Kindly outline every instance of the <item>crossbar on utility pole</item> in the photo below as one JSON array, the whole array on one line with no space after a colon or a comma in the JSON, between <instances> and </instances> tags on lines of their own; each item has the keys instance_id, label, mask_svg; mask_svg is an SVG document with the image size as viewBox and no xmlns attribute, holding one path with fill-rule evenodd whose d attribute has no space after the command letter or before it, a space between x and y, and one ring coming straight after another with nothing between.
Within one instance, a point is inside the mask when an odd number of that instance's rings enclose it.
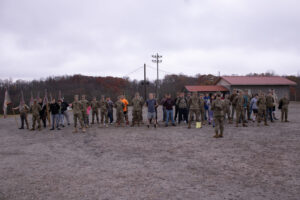
<instances>
[{"instance_id":1,"label":"crossbar on utility pole","mask_svg":"<svg viewBox=\"0 0 300 200\"><path fill-rule=\"evenodd\" d=\"M161 61L163 60L159 59L163 57L157 53L156 55L152 55L153 59L154 58L156 59L151 61L157 64L157 73L156 88L156 97L158 100L159 96L158 94L159 92L158 93L159 85L159 63L163 62Z\"/></svg>"}]
</instances>

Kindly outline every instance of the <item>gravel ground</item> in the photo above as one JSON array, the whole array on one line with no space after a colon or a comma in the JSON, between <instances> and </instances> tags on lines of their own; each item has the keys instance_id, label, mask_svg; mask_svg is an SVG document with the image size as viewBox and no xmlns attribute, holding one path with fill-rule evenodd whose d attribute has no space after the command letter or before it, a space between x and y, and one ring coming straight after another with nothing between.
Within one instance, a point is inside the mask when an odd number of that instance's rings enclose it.
<instances>
[{"instance_id":1,"label":"gravel ground","mask_svg":"<svg viewBox=\"0 0 300 200\"><path fill-rule=\"evenodd\" d=\"M212 127L207 125L200 129L193 128L188 130L186 125L166 128L162 126L156 129L144 127L103 128L91 127L85 134L81 133L74 134L71 127L58 131L43 130L34 132L16 129L16 123L14 118L0 119L0 200L87 200L105 199L110 200L122 199L126 200L143 199L171 200L178 199L206 199L217 200L221 199L274 200L300 200L300 103L292 103L290 107L289 123L282 123L277 121L268 127L263 126L259 127L252 123L246 128L236 128L232 125L225 124L225 138L217 139L212 137L214 133Z\"/></svg>"}]
</instances>

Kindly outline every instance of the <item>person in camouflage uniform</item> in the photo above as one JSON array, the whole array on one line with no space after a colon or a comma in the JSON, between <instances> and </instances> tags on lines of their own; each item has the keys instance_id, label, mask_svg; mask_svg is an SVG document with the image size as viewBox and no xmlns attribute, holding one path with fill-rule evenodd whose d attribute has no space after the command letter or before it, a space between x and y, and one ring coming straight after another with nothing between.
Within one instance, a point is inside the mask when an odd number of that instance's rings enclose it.
<instances>
[{"instance_id":1,"label":"person in camouflage uniform","mask_svg":"<svg viewBox=\"0 0 300 200\"><path fill-rule=\"evenodd\" d=\"M31 105L32 117L32 124L33 122L32 129L30 130L35 130L36 122L38 123L38 129L41 130L40 116L39 114L42 109L40 105L38 104L36 99L34 99L34 102L32 106Z\"/></svg>"},{"instance_id":2,"label":"person in camouflage uniform","mask_svg":"<svg viewBox=\"0 0 300 200\"><path fill-rule=\"evenodd\" d=\"M108 127L108 108L109 106L107 101L106 101L104 96L102 94L101 99L99 103L100 107L101 124L102 127L103 124L103 122L105 126Z\"/></svg>"},{"instance_id":3,"label":"person in camouflage uniform","mask_svg":"<svg viewBox=\"0 0 300 200\"><path fill-rule=\"evenodd\" d=\"M231 107L232 108L231 111L231 118L233 121L234 117L234 116L236 108L236 99L237 99L236 97L238 96L237 91L236 89L233 89L233 93L230 95Z\"/></svg>"},{"instance_id":4,"label":"person in camouflage uniform","mask_svg":"<svg viewBox=\"0 0 300 200\"><path fill-rule=\"evenodd\" d=\"M99 114L98 110L100 106L99 103L96 99L96 98L95 96L91 102L92 116L92 123L90 124L94 124L94 119L96 115L97 124L99 124Z\"/></svg>"},{"instance_id":5,"label":"person in camouflage uniform","mask_svg":"<svg viewBox=\"0 0 300 200\"><path fill-rule=\"evenodd\" d=\"M188 104L187 100L184 95L184 93L180 93L180 95L177 99L175 103L178 106L179 110L179 116L178 123L179 125L181 121L184 120L185 120L187 124L188 122L188 118L187 114Z\"/></svg>"},{"instance_id":6,"label":"person in camouflage uniform","mask_svg":"<svg viewBox=\"0 0 300 200\"><path fill-rule=\"evenodd\" d=\"M234 101L232 102L236 102L236 127L238 127L239 121L242 120L242 123L244 127L247 127L244 113L244 108L245 100L244 95L242 90L240 90L238 95L236 96Z\"/></svg>"},{"instance_id":7,"label":"person in camouflage uniform","mask_svg":"<svg viewBox=\"0 0 300 200\"><path fill-rule=\"evenodd\" d=\"M132 100L132 104L133 108L132 113L132 125L131 125L132 127L137 123L139 127L141 120L141 118L140 118L142 110L143 104L142 98L140 97L139 93L136 93L134 98Z\"/></svg>"},{"instance_id":8,"label":"person in camouflage uniform","mask_svg":"<svg viewBox=\"0 0 300 200\"><path fill-rule=\"evenodd\" d=\"M200 102L199 107L199 114L201 115L201 119L202 125L205 125L205 102L203 94L200 94L199 101Z\"/></svg>"},{"instance_id":9,"label":"person in camouflage uniform","mask_svg":"<svg viewBox=\"0 0 300 200\"><path fill-rule=\"evenodd\" d=\"M251 113L250 106L251 96L249 94L249 90L245 90L245 92L244 97L245 97L247 101L246 111L245 115L246 113L245 117L245 119L247 115L247 120L251 120Z\"/></svg>"},{"instance_id":10,"label":"person in camouflage uniform","mask_svg":"<svg viewBox=\"0 0 300 200\"><path fill-rule=\"evenodd\" d=\"M231 102L229 98L229 96L230 95L226 94L223 103L224 101L224 111L223 109L224 115L224 120L227 116L227 118L229 122L229 124L232 124L231 114L230 105L231 107Z\"/></svg>"},{"instance_id":11,"label":"person in camouflage uniform","mask_svg":"<svg viewBox=\"0 0 300 200\"><path fill-rule=\"evenodd\" d=\"M87 101L89 100L86 100L86 96L84 95L82 95L82 98L80 102L82 106L81 109L82 115L82 119L84 124L87 129L88 127L88 118L89 116L87 114L87 109L90 105L91 104Z\"/></svg>"},{"instance_id":12,"label":"person in camouflage uniform","mask_svg":"<svg viewBox=\"0 0 300 200\"><path fill-rule=\"evenodd\" d=\"M265 97L263 93L261 93L260 92L259 97L257 101L258 110L257 125L259 126L262 119L263 117L264 119L264 123L267 127L268 126L267 121L266 105L266 101Z\"/></svg>"},{"instance_id":13,"label":"person in camouflage uniform","mask_svg":"<svg viewBox=\"0 0 300 200\"><path fill-rule=\"evenodd\" d=\"M190 106L189 101L191 98L191 94L192 93L188 92L186 97L187 103L187 119L189 119L189 114Z\"/></svg>"},{"instance_id":14,"label":"person in camouflage uniform","mask_svg":"<svg viewBox=\"0 0 300 200\"><path fill-rule=\"evenodd\" d=\"M27 129L29 129L29 124L27 119L28 111L31 109L24 103L19 103L21 104L17 107L12 109L15 110L19 110L21 123L21 127L18 129L24 129L24 121L26 124Z\"/></svg>"},{"instance_id":15,"label":"person in camouflage uniform","mask_svg":"<svg viewBox=\"0 0 300 200\"><path fill-rule=\"evenodd\" d=\"M223 137L224 125L224 115L223 111L224 107L224 102L221 101L221 93L217 93L216 99L212 102L212 104L211 108L214 113L215 127L215 133L214 137L217 138L221 138ZM220 134L218 134L219 132L220 130Z\"/></svg>"},{"instance_id":16,"label":"person in camouflage uniform","mask_svg":"<svg viewBox=\"0 0 300 200\"><path fill-rule=\"evenodd\" d=\"M289 102L288 95L285 95L281 100L280 98L279 104L281 108L281 121L282 123L285 118L285 122L289 122L288 119L288 110Z\"/></svg>"},{"instance_id":17,"label":"person in camouflage uniform","mask_svg":"<svg viewBox=\"0 0 300 200\"><path fill-rule=\"evenodd\" d=\"M119 96L117 101L115 102L114 106L116 109L116 115L117 119L116 122L116 126L120 126L122 124L123 126L124 120L124 112L123 110L125 106L122 100L122 98L123 97Z\"/></svg>"},{"instance_id":18,"label":"person in camouflage uniform","mask_svg":"<svg viewBox=\"0 0 300 200\"><path fill-rule=\"evenodd\" d=\"M273 117L272 113L273 111L274 101L273 96L271 90L266 97L266 106L267 112L266 116L267 114L267 120L269 116L270 117L270 121L273 122Z\"/></svg>"},{"instance_id":19,"label":"person in camouflage uniform","mask_svg":"<svg viewBox=\"0 0 300 200\"><path fill-rule=\"evenodd\" d=\"M74 98L74 102L72 104L73 115L74 125L75 130L72 132L76 133L78 132L77 125L77 120L78 120L81 126L83 132L85 132L86 131L84 125L82 118L82 105L80 101L78 100L79 96L77 95L75 95Z\"/></svg>"},{"instance_id":20,"label":"person in camouflage uniform","mask_svg":"<svg viewBox=\"0 0 300 200\"><path fill-rule=\"evenodd\" d=\"M144 102L145 102L143 97L141 96L140 95L141 100L143 103L141 106L140 118L141 124L144 124L143 119L143 110Z\"/></svg>"},{"instance_id":21,"label":"person in camouflage uniform","mask_svg":"<svg viewBox=\"0 0 300 200\"><path fill-rule=\"evenodd\" d=\"M199 118L200 104L200 100L197 95L197 92L193 92L191 99L190 97L188 103L190 106L189 115L188 126L189 130L191 128L191 124L193 116L195 115L196 122L199 122Z\"/></svg>"}]
</instances>

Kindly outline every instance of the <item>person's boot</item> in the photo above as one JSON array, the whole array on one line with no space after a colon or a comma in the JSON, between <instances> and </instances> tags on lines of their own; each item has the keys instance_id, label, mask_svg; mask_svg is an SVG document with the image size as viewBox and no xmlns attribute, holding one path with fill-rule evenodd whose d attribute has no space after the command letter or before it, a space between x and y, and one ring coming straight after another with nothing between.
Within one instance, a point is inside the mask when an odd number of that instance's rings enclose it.
<instances>
[{"instance_id":1,"label":"person's boot","mask_svg":"<svg viewBox=\"0 0 300 200\"><path fill-rule=\"evenodd\" d=\"M39 132L40 131L42 130L40 125L38 128Z\"/></svg>"},{"instance_id":2,"label":"person's boot","mask_svg":"<svg viewBox=\"0 0 300 200\"><path fill-rule=\"evenodd\" d=\"M217 138L219 137L219 136L217 131L216 131L214 136L212 137Z\"/></svg>"},{"instance_id":3,"label":"person's boot","mask_svg":"<svg viewBox=\"0 0 300 200\"><path fill-rule=\"evenodd\" d=\"M269 126L269 125L266 121L264 124L265 126Z\"/></svg>"},{"instance_id":4,"label":"person's boot","mask_svg":"<svg viewBox=\"0 0 300 200\"><path fill-rule=\"evenodd\" d=\"M229 119L229 124L232 124L233 123L231 119Z\"/></svg>"},{"instance_id":5,"label":"person's boot","mask_svg":"<svg viewBox=\"0 0 300 200\"><path fill-rule=\"evenodd\" d=\"M285 122L290 122L287 120L285 120Z\"/></svg>"},{"instance_id":6,"label":"person's boot","mask_svg":"<svg viewBox=\"0 0 300 200\"><path fill-rule=\"evenodd\" d=\"M218 137L221 138L223 138L223 133L221 132Z\"/></svg>"},{"instance_id":7,"label":"person's boot","mask_svg":"<svg viewBox=\"0 0 300 200\"><path fill-rule=\"evenodd\" d=\"M24 129L24 127L20 127L19 129Z\"/></svg>"},{"instance_id":8,"label":"person's boot","mask_svg":"<svg viewBox=\"0 0 300 200\"><path fill-rule=\"evenodd\" d=\"M83 134L84 133L86 132L86 128L84 126L82 129Z\"/></svg>"},{"instance_id":9,"label":"person's boot","mask_svg":"<svg viewBox=\"0 0 300 200\"><path fill-rule=\"evenodd\" d=\"M188 129L191 129L191 122L189 122L188 125Z\"/></svg>"},{"instance_id":10,"label":"person's boot","mask_svg":"<svg viewBox=\"0 0 300 200\"><path fill-rule=\"evenodd\" d=\"M78 130L76 126L73 132L74 133L78 133Z\"/></svg>"},{"instance_id":11,"label":"person's boot","mask_svg":"<svg viewBox=\"0 0 300 200\"><path fill-rule=\"evenodd\" d=\"M248 127L247 124L243 123L243 127Z\"/></svg>"},{"instance_id":12,"label":"person's boot","mask_svg":"<svg viewBox=\"0 0 300 200\"><path fill-rule=\"evenodd\" d=\"M134 127L135 123L133 121L131 125L130 126L130 127Z\"/></svg>"}]
</instances>

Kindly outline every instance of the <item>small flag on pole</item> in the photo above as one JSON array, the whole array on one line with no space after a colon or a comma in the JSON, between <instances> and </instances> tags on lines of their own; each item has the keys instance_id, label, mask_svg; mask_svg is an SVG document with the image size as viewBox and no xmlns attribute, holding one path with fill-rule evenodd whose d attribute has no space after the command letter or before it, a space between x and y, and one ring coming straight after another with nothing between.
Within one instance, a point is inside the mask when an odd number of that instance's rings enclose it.
<instances>
[{"instance_id":1,"label":"small flag on pole","mask_svg":"<svg viewBox=\"0 0 300 200\"><path fill-rule=\"evenodd\" d=\"M31 91L31 96L29 104L31 108L31 106L32 106L34 102L33 93Z\"/></svg>"},{"instance_id":2,"label":"small flag on pole","mask_svg":"<svg viewBox=\"0 0 300 200\"><path fill-rule=\"evenodd\" d=\"M61 90L59 90L58 100L62 100L61 94Z\"/></svg>"},{"instance_id":3,"label":"small flag on pole","mask_svg":"<svg viewBox=\"0 0 300 200\"><path fill-rule=\"evenodd\" d=\"M23 93L23 91L21 91L21 97L20 102L20 106L23 106L25 103Z\"/></svg>"},{"instance_id":4,"label":"small flag on pole","mask_svg":"<svg viewBox=\"0 0 300 200\"><path fill-rule=\"evenodd\" d=\"M45 90L45 95L43 101L43 107L48 104L48 101L47 90Z\"/></svg>"},{"instance_id":5,"label":"small flag on pole","mask_svg":"<svg viewBox=\"0 0 300 200\"><path fill-rule=\"evenodd\" d=\"M3 107L4 117L5 119L7 115L7 109L8 105L12 103L7 89L6 88L5 94Z\"/></svg>"},{"instance_id":6,"label":"small flag on pole","mask_svg":"<svg viewBox=\"0 0 300 200\"><path fill-rule=\"evenodd\" d=\"M41 99L40 98L40 92L38 90L37 95L37 100Z\"/></svg>"}]
</instances>

